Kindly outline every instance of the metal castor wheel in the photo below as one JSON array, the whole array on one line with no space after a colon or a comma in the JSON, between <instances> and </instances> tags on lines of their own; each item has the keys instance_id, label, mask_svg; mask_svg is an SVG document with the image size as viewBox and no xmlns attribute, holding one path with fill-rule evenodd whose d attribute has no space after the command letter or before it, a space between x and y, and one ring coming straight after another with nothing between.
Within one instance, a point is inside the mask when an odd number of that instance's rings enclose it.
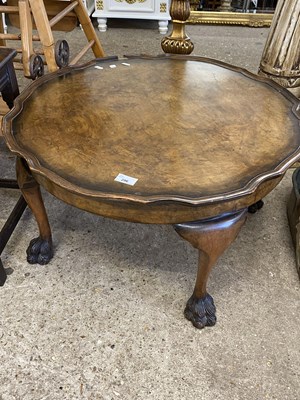
<instances>
[{"instance_id":1,"label":"metal castor wheel","mask_svg":"<svg viewBox=\"0 0 300 400\"><path fill-rule=\"evenodd\" d=\"M259 201L248 207L248 212L252 214L256 213L259 210L263 207L264 203L262 200L259 200Z\"/></svg>"},{"instance_id":2,"label":"metal castor wheel","mask_svg":"<svg viewBox=\"0 0 300 400\"><path fill-rule=\"evenodd\" d=\"M30 76L33 80L39 77L43 76L44 72L44 63L42 57L38 55L31 55L29 63Z\"/></svg>"},{"instance_id":3,"label":"metal castor wheel","mask_svg":"<svg viewBox=\"0 0 300 400\"><path fill-rule=\"evenodd\" d=\"M65 40L59 40L56 42L55 49L55 59L58 67L61 68L68 66L70 53L68 42Z\"/></svg>"}]
</instances>

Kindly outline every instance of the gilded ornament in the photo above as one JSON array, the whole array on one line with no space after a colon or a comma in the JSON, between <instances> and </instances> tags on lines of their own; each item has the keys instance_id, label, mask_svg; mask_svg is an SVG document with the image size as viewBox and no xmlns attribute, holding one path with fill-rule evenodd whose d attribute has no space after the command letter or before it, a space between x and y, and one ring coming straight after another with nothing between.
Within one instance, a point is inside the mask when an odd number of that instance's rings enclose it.
<instances>
[{"instance_id":1,"label":"gilded ornament","mask_svg":"<svg viewBox=\"0 0 300 400\"><path fill-rule=\"evenodd\" d=\"M125 0L126 3L131 4L133 4L137 2L139 3L143 3L147 1L148 0ZM124 0L114 0L117 2L122 3Z\"/></svg>"},{"instance_id":2,"label":"gilded ornament","mask_svg":"<svg viewBox=\"0 0 300 400\"><path fill-rule=\"evenodd\" d=\"M160 12L162 13L166 13L167 11L167 3L160 3Z\"/></svg>"},{"instance_id":3,"label":"gilded ornament","mask_svg":"<svg viewBox=\"0 0 300 400\"><path fill-rule=\"evenodd\" d=\"M271 14L248 13L226 12L205 12L191 11L189 18L187 23L194 24L212 24L233 25L237 25L255 27L270 27L272 21L273 15Z\"/></svg>"},{"instance_id":4,"label":"gilded ornament","mask_svg":"<svg viewBox=\"0 0 300 400\"><path fill-rule=\"evenodd\" d=\"M179 39L170 37L166 37L162 40L161 44L162 48L165 53L176 54L183 54L187 55L193 52L194 46L190 39L188 37Z\"/></svg>"},{"instance_id":5,"label":"gilded ornament","mask_svg":"<svg viewBox=\"0 0 300 400\"><path fill-rule=\"evenodd\" d=\"M99 10L103 10L104 8L103 0L96 0L96 9Z\"/></svg>"},{"instance_id":6,"label":"gilded ornament","mask_svg":"<svg viewBox=\"0 0 300 400\"><path fill-rule=\"evenodd\" d=\"M178 54L189 54L194 50L194 46L190 39L185 32L185 24L190 15L190 5L188 0L172 0L171 4L170 11L171 18L173 22L173 27L172 32L170 36L164 38L161 42L161 47L165 53Z\"/></svg>"}]
</instances>

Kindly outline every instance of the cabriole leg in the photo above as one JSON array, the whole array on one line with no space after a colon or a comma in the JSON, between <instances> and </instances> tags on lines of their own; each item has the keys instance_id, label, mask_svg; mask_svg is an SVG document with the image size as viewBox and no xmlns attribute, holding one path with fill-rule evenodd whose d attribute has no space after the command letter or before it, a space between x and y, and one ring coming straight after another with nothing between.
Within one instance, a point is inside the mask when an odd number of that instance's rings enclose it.
<instances>
[{"instance_id":1,"label":"cabriole leg","mask_svg":"<svg viewBox=\"0 0 300 400\"><path fill-rule=\"evenodd\" d=\"M247 210L243 210L238 212L227 214L213 218L189 223L185 223L174 225L175 229L180 236L191 243L199 252L198 270L196 282L193 294L187 303L184 313L186 318L191 321L196 328L201 329L207 326L213 326L216 322L216 311L213 299L207 292L206 287L210 272L219 257L235 239L246 218Z\"/></svg>"},{"instance_id":2,"label":"cabriole leg","mask_svg":"<svg viewBox=\"0 0 300 400\"><path fill-rule=\"evenodd\" d=\"M27 203L34 215L38 225L40 234L39 237L32 240L31 241L27 250L27 261L32 264L37 263L41 265L47 264L53 256L53 249L51 231L39 186L31 174L29 169L24 159L18 158L16 166L18 184Z\"/></svg>"}]
</instances>

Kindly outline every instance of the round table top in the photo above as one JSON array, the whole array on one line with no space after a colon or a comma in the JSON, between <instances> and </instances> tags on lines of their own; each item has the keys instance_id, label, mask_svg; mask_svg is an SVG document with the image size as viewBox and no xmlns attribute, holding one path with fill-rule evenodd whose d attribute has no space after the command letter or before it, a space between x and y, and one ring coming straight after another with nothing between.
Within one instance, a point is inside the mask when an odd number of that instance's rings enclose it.
<instances>
[{"instance_id":1,"label":"round table top","mask_svg":"<svg viewBox=\"0 0 300 400\"><path fill-rule=\"evenodd\" d=\"M34 172L45 176L60 185L87 195L125 199L144 202L160 200L181 201L193 204L243 195L254 190L260 183L283 173L298 157L300 140L298 101L289 92L272 82L241 69L212 60L189 56L166 56L162 57L140 57L125 59L96 60L83 67L70 67L39 79L23 92L17 100L15 108L5 117L4 126L7 143L12 151L25 158Z\"/></svg>"}]
</instances>

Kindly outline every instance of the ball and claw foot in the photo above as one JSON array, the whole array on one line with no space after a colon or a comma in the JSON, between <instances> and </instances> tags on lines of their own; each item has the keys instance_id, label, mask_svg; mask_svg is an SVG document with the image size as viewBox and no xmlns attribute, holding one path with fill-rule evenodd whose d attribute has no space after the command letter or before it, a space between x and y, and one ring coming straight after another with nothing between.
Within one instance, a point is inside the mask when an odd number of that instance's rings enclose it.
<instances>
[{"instance_id":1,"label":"ball and claw foot","mask_svg":"<svg viewBox=\"0 0 300 400\"><path fill-rule=\"evenodd\" d=\"M27 261L31 264L36 264L45 265L49 263L53 256L53 250L52 243L47 240L44 240L39 237L32 240L31 240L26 252L27 252Z\"/></svg>"},{"instance_id":2,"label":"ball and claw foot","mask_svg":"<svg viewBox=\"0 0 300 400\"><path fill-rule=\"evenodd\" d=\"M185 309L184 314L187 319L191 321L194 326L199 329L203 329L206 326L214 326L216 323L216 310L213 299L208 293L204 297L198 298L193 295L191 297L188 301Z\"/></svg>"}]
</instances>

